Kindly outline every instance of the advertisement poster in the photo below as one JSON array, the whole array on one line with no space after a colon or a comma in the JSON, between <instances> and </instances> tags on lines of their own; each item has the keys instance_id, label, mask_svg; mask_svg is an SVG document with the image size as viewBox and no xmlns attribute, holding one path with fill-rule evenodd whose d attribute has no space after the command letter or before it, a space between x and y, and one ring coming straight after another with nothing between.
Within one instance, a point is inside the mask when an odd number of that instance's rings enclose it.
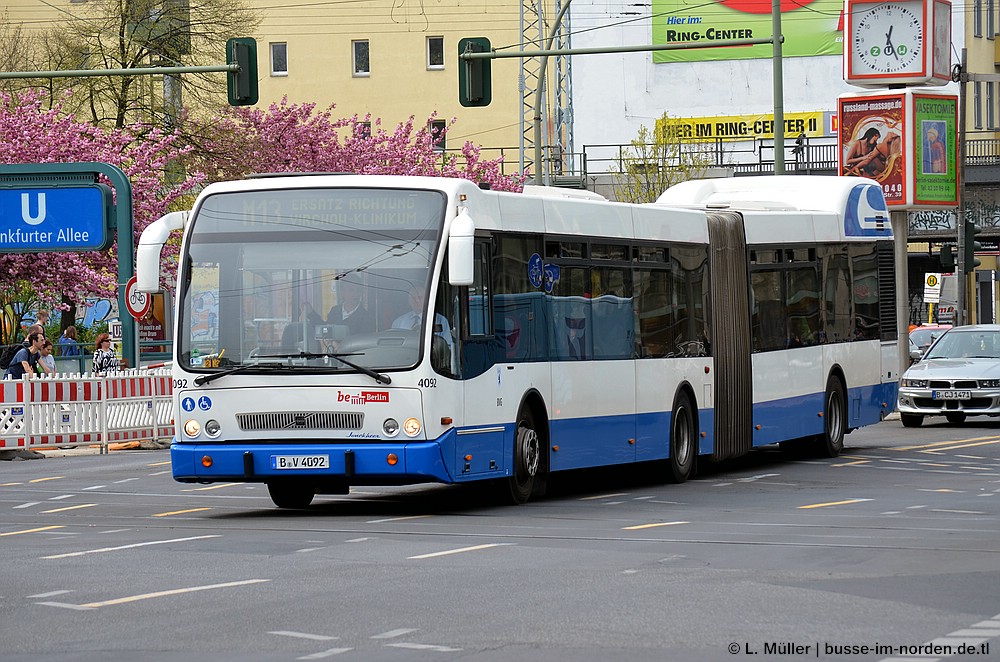
<instances>
[{"instance_id":1,"label":"advertisement poster","mask_svg":"<svg viewBox=\"0 0 1000 662\"><path fill-rule=\"evenodd\" d=\"M845 98L839 99L840 145L840 174L868 177L881 183L886 201L889 205L901 205L906 203L904 183L906 179L905 161L903 157L904 131L904 94Z\"/></svg>"},{"instance_id":2,"label":"advertisement poster","mask_svg":"<svg viewBox=\"0 0 1000 662\"><path fill-rule=\"evenodd\" d=\"M915 193L915 204L939 204L946 203L958 205L957 131L957 96L924 96L914 94L914 133L915 161L914 165Z\"/></svg>"},{"instance_id":3,"label":"advertisement poster","mask_svg":"<svg viewBox=\"0 0 1000 662\"><path fill-rule=\"evenodd\" d=\"M659 118L656 122L656 129L666 140L705 141L713 141L717 139L749 140L766 139L774 139L774 115L769 113L752 115L720 116L685 118L668 117L665 121ZM794 138L804 134L806 137L815 138L826 136L824 111L784 113L785 136Z\"/></svg>"},{"instance_id":4,"label":"advertisement poster","mask_svg":"<svg viewBox=\"0 0 1000 662\"><path fill-rule=\"evenodd\" d=\"M652 44L692 43L705 44L722 41L770 38L772 33L771 0L723 0L706 3L692 3L679 0L652 0ZM843 51L843 0L781 0L782 57L841 55ZM653 51L653 63L709 61L772 58L773 48L769 43L760 45Z\"/></svg>"}]
</instances>

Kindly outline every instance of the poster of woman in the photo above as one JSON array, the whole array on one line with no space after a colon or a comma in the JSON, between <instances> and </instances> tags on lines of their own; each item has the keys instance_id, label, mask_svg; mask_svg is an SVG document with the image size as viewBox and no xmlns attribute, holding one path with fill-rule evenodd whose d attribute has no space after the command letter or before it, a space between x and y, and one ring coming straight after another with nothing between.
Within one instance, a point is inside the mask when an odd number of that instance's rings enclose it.
<instances>
[{"instance_id":1,"label":"poster of woman","mask_svg":"<svg viewBox=\"0 0 1000 662\"><path fill-rule=\"evenodd\" d=\"M871 96L863 98L840 98L840 112L841 174L868 177L880 182L887 202L899 204L904 201L904 193L903 124L903 96Z\"/></svg>"}]
</instances>

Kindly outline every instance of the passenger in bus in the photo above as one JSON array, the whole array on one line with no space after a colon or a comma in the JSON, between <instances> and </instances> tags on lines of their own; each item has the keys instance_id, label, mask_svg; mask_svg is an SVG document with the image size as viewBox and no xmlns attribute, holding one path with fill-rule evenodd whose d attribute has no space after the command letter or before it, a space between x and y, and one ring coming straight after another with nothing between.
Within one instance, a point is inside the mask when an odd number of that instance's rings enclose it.
<instances>
[{"instance_id":1,"label":"passenger in bus","mask_svg":"<svg viewBox=\"0 0 1000 662\"><path fill-rule=\"evenodd\" d=\"M332 307L328 313L326 323L347 326L350 335L373 332L375 328L375 322L374 318L364 305L363 300L364 288L362 284L352 280L340 279L337 283L337 294L338 304Z\"/></svg>"},{"instance_id":2,"label":"passenger in bus","mask_svg":"<svg viewBox=\"0 0 1000 662\"><path fill-rule=\"evenodd\" d=\"M420 329L425 307L426 296L424 290L416 285L410 284L408 288L408 302L411 309L397 317L392 324L392 329ZM454 346L449 321L442 315L437 312L434 316L434 334L446 341L449 351Z\"/></svg>"},{"instance_id":3,"label":"passenger in bus","mask_svg":"<svg viewBox=\"0 0 1000 662\"><path fill-rule=\"evenodd\" d=\"M569 357L573 359L584 360L588 358L586 343L586 317L567 317L564 318L567 329L567 336Z\"/></svg>"}]
</instances>

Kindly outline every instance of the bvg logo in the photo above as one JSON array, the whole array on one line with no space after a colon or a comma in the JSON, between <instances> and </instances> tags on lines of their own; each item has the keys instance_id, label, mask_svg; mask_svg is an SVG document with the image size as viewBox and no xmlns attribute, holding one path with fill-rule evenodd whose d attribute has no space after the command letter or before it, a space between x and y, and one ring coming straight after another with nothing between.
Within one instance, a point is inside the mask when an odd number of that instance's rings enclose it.
<instances>
[{"instance_id":1,"label":"bvg logo","mask_svg":"<svg viewBox=\"0 0 1000 662\"><path fill-rule=\"evenodd\" d=\"M359 394L344 393L338 390L337 401L355 405L364 405L370 403L389 403L389 392L380 392L364 391Z\"/></svg>"}]
</instances>

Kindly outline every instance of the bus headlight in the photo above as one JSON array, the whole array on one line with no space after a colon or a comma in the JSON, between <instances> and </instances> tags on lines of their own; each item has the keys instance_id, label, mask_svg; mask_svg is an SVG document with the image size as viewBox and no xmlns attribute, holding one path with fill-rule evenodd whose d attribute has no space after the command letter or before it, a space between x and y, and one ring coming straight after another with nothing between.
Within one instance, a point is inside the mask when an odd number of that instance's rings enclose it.
<instances>
[{"instance_id":1,"label":"bus headlight","mask_svg":"<svg viewBox=\"0 0 1000 662\"><path fill-rule=\"evenodd\" d=\"M383 423L382 429L384 434L389 437L393 437L397 435L399 431L399 424L395 419L391 418L387 418Z\"/></svg>"},{"instance_id":2,"label":"bus headlight","mask_svg":"<svg viewBox=\"0 0 1000 662\"><path fill-rule=\"evenodd\" d=\"M211 419L206 422L204 429L208 437L214 438L218 437L221 431L221 426L219 422L215 419Z\"/></svg>"},{"instance_id":3,"label":"bus headlight","mask_svg":"<svg viewBox=\"0 0 1000 662\"><path fill-rule=\"evenodd\" d=\"M186 436L192 438L196 437L200 434L201 430L201 425L195 419L190 419L184 423L183 429Z\"/></svg>"},{"instance_id":4,"label":"bus headlight","mask_svg":"<svg viewBox=\"0 0 1000 662\"><path fill-rule=\"evenodd\" d=\"M412 417L405 420L403 426L403 430L407 435L412 437L418 435L421 429L421 425L418 419Z\"/></svg>"}]
</instances>

